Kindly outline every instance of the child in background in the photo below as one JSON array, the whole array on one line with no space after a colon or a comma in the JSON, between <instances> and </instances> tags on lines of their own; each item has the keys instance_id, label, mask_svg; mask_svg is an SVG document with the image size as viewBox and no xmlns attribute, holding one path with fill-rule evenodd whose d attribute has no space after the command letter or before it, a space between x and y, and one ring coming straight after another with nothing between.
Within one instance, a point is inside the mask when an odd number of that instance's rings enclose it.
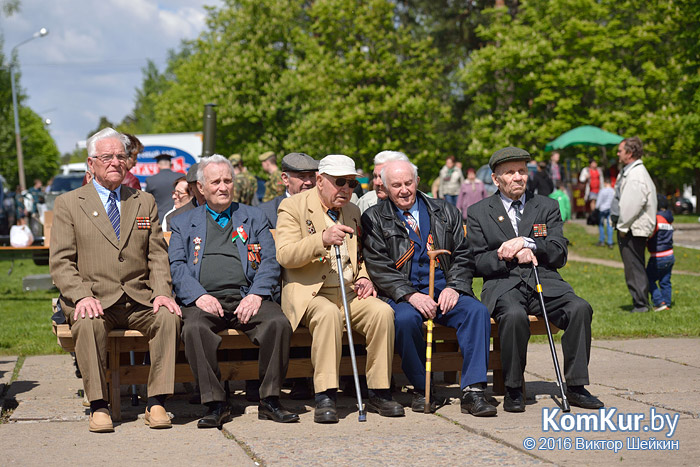
<instances>
[{"instance_id":1,"label":"child in background","mask_svg":"<svg viewBox=\"0 0 700 467\"><path fill-rule=\"evenodd\" d=\"M607 231L607 245L609 249L613 249L613 226L610 217L610 211L615 192L611 185L609 178L604 179L604 187L599 191L597 201L599 212L599 240L597 244L599 246L604 246L606 242L606 229Z\"/></svg>"},{"instance_id":2,"label":"child in background","mask_svg":"<svg viewBox=\"0 0 700 467\"><path fill-rule=\"evenodd\" d=\"M648 241L647 245L650 255L646 270L649 283L649 290L652 296L654 311L668 310L671 306L672 295L671 274L675 259L673 252L673 215L669 209L666 197L662 195L657 195L658 211L656 217L656 229Z\"/></svg>"}]
</instances>

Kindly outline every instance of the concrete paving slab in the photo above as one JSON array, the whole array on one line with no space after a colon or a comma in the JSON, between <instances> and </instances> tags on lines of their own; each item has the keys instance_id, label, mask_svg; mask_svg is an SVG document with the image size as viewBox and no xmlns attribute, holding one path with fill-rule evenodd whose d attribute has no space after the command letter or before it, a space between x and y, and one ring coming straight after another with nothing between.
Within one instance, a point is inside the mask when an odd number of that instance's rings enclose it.
<instances>
[{"instance_id":1,"label":"concrete paving slab","mask_svg":"<svg viewBox=\"0 0 700 467\"><path fill-rule=\"evenodd\" d=\"M597 348L601 348L666 360L694 367L700 367L700 338L652 338L648 339L614 340L594 341L593 346Z\"/></svg>"},{"instance_id":2,"label":"concrete paving slab","mask_svg":"<svg viewBox=\"0 0 700 467\"><path fill-rule=\"evenodd\" d=\"M235 441L227 439L220 430L198 430L194 421L181 425L176 424L169 430L151 430L139 420L115 425L115 433L98 434L89 432L87 421L69 422L11 423L0 425L0 457L3 465L116 465L131 466L154 465L182 466L203 465L256 465Z\"/></svg>"},{"instance_id":3,"label":"concrete paving slab","mask_svg":"<svg viewBox=\"0 0 700 467\"><path fill-rule=\"evenodd\" d=\"M674 391L695 392L700 386L700 368L659 358L647 356L599 347L596 346L591 349L591 355L589 367L590 381L595 384L608 387L612 390L626 390L640 393L657 392L661 390ZM555 381L555 375L551 355L547 344L530 344L528 355L528 362L526 372L544 380ZM560 365L564 358L561 353L561 346L556 344Z\"/></svg>"},{"instance_id":4,"label":"concrete paving slab","mask_svg":"<svg viewBox=\"0 0 700 467\"><path fill-rule=\"evenodd\" d=\"M300 414L301 421L297 424L279 424L268 421L259 421L254 411L235 418L223 427L237 440L243 443L267 465L367 465L371 466L400 465L462 465L470 461L483 465L508 465L541 464L540 460L489 438L475 434L440 416L415 413L407 410L405 417L392 418L382 417L374 413L368 413L366 422L358 422L354 398L340 397L338 401L340 420L339 424L321 425L313 422L313 408L307 405L305 413Z\"/></svg>"}]
</instances>

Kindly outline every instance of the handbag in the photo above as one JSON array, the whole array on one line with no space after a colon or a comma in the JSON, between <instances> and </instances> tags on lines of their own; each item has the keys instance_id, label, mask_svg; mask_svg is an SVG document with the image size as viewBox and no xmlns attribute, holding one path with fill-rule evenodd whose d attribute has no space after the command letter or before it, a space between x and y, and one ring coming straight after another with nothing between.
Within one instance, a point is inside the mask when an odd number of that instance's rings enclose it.
<instances>
[{"instance_id":1,"label":"handbag","mask_svg":"<svg viewBox=\"0 0 700 467\"><path fill-rule=\"evenodd\" d=\"M597 225L599 224L600 216L600 212L598 208L596 208L590 213L589 214L587 218L587 225Z\"/></svg>"}]
</instances>

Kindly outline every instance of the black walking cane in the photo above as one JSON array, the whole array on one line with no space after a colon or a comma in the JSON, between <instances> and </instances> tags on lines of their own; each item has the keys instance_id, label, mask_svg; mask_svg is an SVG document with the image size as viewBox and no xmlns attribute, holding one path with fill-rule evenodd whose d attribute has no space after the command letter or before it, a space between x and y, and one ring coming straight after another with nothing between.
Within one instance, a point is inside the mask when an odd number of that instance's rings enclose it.
<instances>
[{"instance_id":1,"label":"black walking cane","mask_svg":"<svg viewBox=\"0 0 700 467\"><path fill-rule=\"evenodd\" d=\"M343 275L343 269L339 245L335 245L338 273L347 330L348 342L350 350L351 359L355 386L357 396L359 413L358 414L358 422L364 422L367 420L366 415L366 411L362 402L362 398L360 386L352 332L349 312Z\"/></svg>"},{"instance_id":2,"label":"black walking cane","mask_svg":"<svg viewBox=\"0 0 700 467\"><path fill-rule=\"evenodd\" d=\"M535 276L537 290L544 319L547 332L550 349L552 356L557 379L557 383L560 389L562 400L562 408L563 412L570 412L570 406L565 394L561 373L550 327L549 320L546 312L542 286L540 282L536 266L533 261L532 265Z\"/></svg>"}]
</instances>

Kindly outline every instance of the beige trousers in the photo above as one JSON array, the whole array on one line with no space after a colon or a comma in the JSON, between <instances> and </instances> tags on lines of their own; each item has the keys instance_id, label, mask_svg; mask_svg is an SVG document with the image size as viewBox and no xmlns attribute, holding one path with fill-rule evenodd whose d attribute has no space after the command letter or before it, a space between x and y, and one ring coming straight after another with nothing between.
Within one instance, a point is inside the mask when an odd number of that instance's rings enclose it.
<instances>
[{"instance_id":1,"label":"beige trousers","mask_svg":"<svg viewBox=\"0 0 700 467\"><path fill-rule=\"evenodd\" d=\"M339 387L339 367L341 358L342 334L345 327L345 320L340 291L340 287L322 287L309 304L301 322L308 328L312 336L311 357L314 370L314 389L316 393ZM374 297L359 299L352 290L347 290L347 299L350 310L351 326L353 330L365 336L367 353L366 372L368 387L372 389L388 389L390 385L395 334L393 309L386 303Z\"/></svg>"}]
</instances>

